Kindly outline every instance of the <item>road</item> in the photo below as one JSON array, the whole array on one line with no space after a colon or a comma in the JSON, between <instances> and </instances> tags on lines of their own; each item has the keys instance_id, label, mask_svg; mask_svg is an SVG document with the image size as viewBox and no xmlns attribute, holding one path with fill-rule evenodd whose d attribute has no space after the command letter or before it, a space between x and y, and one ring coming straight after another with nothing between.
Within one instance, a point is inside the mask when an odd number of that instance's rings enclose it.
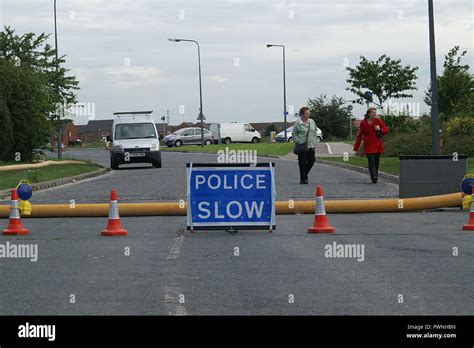
<instances>
[{"instance_id":1,"label":"road","mask_svg":"<svg viewBox=\"0 0 474 348\"><path fill-rule=\"evenodd\" d=\"M236 233L221 231L199 231L194 234L185 231L185 217L123 217L122 224L130 231L127 237L108 238L98 236L107 223L105 218L22 219L25 226L31 230L28 236L0 236L0 243L38 244L38 260L0 258L2 281L0 287L0 314L64 315L71 314L219 315L248 314L325 315L360 314L433 315L472 314L474 307L472 288L474 277L474 235L460 228L467 220L467 213L454 208L442 211L388 214L330 214L329 219L337 232L327 235L314 235L305 233L314 218L310 215L277 215L277 230L271 234L260 231L243 231ZM185 163L189 161L200 162L216 162L216 155L176 153L163 153L163 169L154 169L147 165L113 171L101 177L34 193L33 203L66 203L73 199L78 203L107 201L110 190L117 189L120 202L179 200L185 197ZM366 175L317 163L310 175L310 185L299 185L297 164L293 161L273 159L276 163L277 199L313 199L316 184L324 186L326 198L364 198L397 197L399 186L383 179L374 186ZM334 243L364 246L364 258L326 258L325 249ZM73 157L93 160L108 166L108 152L101 150L76 150ZM0 225L6 225L7 219L0 219ZM453 248L458 248L458 254L453 256Z\"/></svg>"}]
</instances>

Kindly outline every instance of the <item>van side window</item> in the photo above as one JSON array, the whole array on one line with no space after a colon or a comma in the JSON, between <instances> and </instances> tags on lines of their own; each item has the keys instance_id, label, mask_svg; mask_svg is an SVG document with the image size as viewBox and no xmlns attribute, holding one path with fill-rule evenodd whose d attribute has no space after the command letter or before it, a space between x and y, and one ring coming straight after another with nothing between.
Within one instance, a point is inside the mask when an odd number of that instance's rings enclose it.
<instances>
[{"instance_id":1,"label":"van side window","mask_svg":"<svg viewBox=\"0 0 474 348\"><path fill-rule=\"evenodd\" d=\"M245 131L253 132L254 130L252 126L248 124L245 124Z\"/></svg>"}]
</instances>

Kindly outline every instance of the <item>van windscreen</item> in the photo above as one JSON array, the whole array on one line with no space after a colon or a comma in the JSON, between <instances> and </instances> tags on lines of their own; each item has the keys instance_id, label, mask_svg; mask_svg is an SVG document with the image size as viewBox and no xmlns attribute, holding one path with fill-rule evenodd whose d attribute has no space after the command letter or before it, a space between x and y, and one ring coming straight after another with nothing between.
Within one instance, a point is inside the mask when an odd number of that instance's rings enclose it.
<instances>
[{"instance_id":1,"label":"van windscreen","mask_svg":"<svg viewBox=\"0 0 474 348\"><path fill-rule=\"evenodd\" d=\"M156 138L156 134L154 126L152 123L127 123L123 124L117 124L115 130L115 136L114 134L116 140L135 139L152 138Z\"/></svg>"}]
</instances>

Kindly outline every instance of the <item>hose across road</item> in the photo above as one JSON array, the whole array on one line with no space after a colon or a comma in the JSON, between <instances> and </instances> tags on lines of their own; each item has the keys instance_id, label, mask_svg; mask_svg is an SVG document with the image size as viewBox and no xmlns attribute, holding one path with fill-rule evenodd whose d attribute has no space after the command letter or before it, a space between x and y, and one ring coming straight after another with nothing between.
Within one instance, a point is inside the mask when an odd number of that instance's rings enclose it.
<instances>
[{"instance_id":1,"label":"hose across road","mask_svg":"<svg viewBox=\"0 0 474 348\"><path fill-rule=\"evenodd\" d=\"M454 193L450 194L415 198L396 199L344 200L325 200L325 208L327 213L357 213L400 212L418 211L462 206L462 193ZM40 218L81 217L108 217L109 203L101 204L76 204L72 207L68 204L33 204L31 215L23 217ZM184 216L188 213L186 203L172 202L152 202L148 203L118 203L120 216ZM316 201L293 201L276 201L276 214L314 214ZM9 205L0 205L0 218L8 218L10 209Z\"/></svg>"}]
</instances>

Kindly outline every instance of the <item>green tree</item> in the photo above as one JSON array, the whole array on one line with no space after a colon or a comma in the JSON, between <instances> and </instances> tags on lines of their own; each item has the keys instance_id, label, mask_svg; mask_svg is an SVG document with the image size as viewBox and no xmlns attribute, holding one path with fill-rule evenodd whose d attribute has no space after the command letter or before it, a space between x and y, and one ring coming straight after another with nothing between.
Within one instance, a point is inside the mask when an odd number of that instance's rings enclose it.
<instances>
[{"instance_id":1,"label":"green tree","mask_svg":"<svg viewBox=\"0 0 474 348\"><path fill-rule=\"evenodd\" d=\"M0 126L1 124L0 131L0 160L4 160L8 158L10 153L12 149L11 149L13 141L13 124L10 112L7 105L5 98L0 95Z\"/></svg>"},{"instance_id":2,"label":"green tree","mask_svg":"<svg viewBox=\"0 0 474 348\"><path fill-rule=\"evenodd\" d=\"M329 100L326 95L322 95L316 98L308 100L308 105L311 114L310 117L314 120L316 124L323 132L325 138L337 137L340 138L346 138L349 133L349 120L350 114L344 106L343 108L344 103L343 99L334 95Z\"/></svg>"},{"instance_id":3,"label":"green tree","mask_svg":"<svg viewBox=\"0 0 474 348\"><path fill-rule=\"evenodd\" d=\"M74 76L67 76L69 70L63 66L65 63L65 56L61 56L56 60L55 56L56 52L47 42L50 36L44 33L37 35L34 33L26 33L22 35L17 35L11 27L5 26L3 31L0 32L0 58L12 62L18 67L34 73L38 73L44 76L45 90L47 94L47 100L49 104L49 117L53 118L55 112L60 105L77 103L75 91L79 89L78 82Z\"/></svg>"},{"instance_id":4,"label":"green tree","mask_svg":"<svg viewBox=\"0 0 474 348\"><path fill-rule=\"evenodd\" d=\"M20 153L22 161L34 158L35 150L44 146L53 130L64 122L54 120L56 111L63 109L63 105L77 102L75 91L79 89L76 77L67 75L69 70L62 66L65 62L65 56L55 58L55 50L46 42L50 35L29 33L17 35L14 30L6 26L0 33L0 129L0 160L13 161L15 153Z\"/></svg>"},{"instance_id":5,"label":"green tree","mask_svg":"<svg viewBox=\"0 0 474 348\"><path fill-rule=\"evenodd\" d=\"M474 116L474 79L469 70L470 66L461 64L462 58L466 55L467 51L460 52L459 46L456 46L447 53L443 66L444 70L442 75L437 77L438 97L438 107L441 121L446 122L456 116ZM431 86L425 93L424 101L427 105L431 105Z\"/></svg>"},{"instance_id":6,"label":"green tree","mask_svg":"<svg viewBox=\"0 0 474 348\"><path fill-rule=\"evenodd\" d=\"M394 60L386 55L382 55L376 61L371 61L362 56L359 64L355 68L349 67L345 68L349 71L349 77L346 81L351 85L346 90L350 91L358 96L357 103L362 104L366 101L363 96L366 90L370 90L377 99L381 106L387 99L408 98L413 96L409 91L417 89L415 82L417 78L416 74L417 66L402 66L401 60Z\"/></svg>"},{"instance_id":7,"label":"green tree","mask_svg":"<svg viewBox=\"0 0 474 348\"><path fill-rule=\"evenodd\" d=\"M265 136L270 136L270 134L273 130L274 131L278 133L278 129L276 125L273 123L272 123L266 128L265 132Z\"/></svg>"},{"instance_id":8,"label":"green tree","mask_svg":"<svg viewBox=\"0 0 474 348\"><path fill-rule=\"evenodd\" d=\"M0 160L7 161L12 161L16 159L16 154L19 154L22 161L33 159L36 149L43 147L47 141L51 130L51 124L48 117L49 104L47 100L48 95L45 86L44 76L38 73L32 73L14 65L13 63L0 58L0 98L0 120L2 121L1 134L2 142L9 142L0 152Z\"/></svg>"}]
</instances>

